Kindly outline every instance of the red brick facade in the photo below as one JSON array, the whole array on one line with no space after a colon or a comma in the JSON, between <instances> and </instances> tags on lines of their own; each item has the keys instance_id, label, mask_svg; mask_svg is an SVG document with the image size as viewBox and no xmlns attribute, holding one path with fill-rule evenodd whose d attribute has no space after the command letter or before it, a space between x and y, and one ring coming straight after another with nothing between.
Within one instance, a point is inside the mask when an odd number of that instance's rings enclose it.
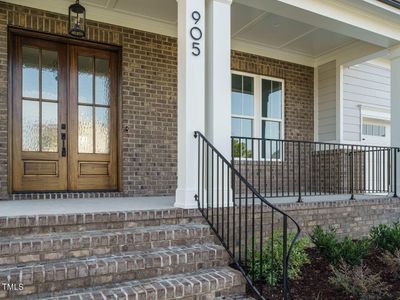
<instances>
[{"instance_id":1,"label":"red brick facade","mask_svg":"<svg viewBox=\"0 0 400 300\"><path fill-rule=\"evenodd\" d=\"M96 22L88 22L87 40L121 46L122 50L122 72L121 93L119 101L121 108L122 165L121 176L122 193L132 195L172 195L176 188L177 127L177 42L175 38L155 34ZM4 3L0 3L0 37L1 41L0 56L0 198L8 198L8 163L7 150L8 146L7 135L8 130L7 91L7 26L15 26L43 32L61 35L67 35L67 18L61 15Z\"/></svg>"},{"instance_id":2,"label":"red brick facade","mask_svg":"<svg viewBox=\"0 0 400 300\"><path fill-rule=\"evenodd\" d=\"M121 92L119 101L121 108L121 117L120 124L122 155L121 185L123 194L134 196L143 195L173 195L176 188L177 148L177 40L174 38L127 28L90 21L88 25L87 40L121 46L122 51ZM232 51L232 69L241 71L277 77L285 79L285 128L286 138L313 140L313 68L303 66L249 54ZM0 198L8 198L8 150L7 69L7 38L8 26L14 26L52 34L67 35L67 20L66 16L0 2L0 37L1 41L0 52Z\"/></svg>"}]
</instances>

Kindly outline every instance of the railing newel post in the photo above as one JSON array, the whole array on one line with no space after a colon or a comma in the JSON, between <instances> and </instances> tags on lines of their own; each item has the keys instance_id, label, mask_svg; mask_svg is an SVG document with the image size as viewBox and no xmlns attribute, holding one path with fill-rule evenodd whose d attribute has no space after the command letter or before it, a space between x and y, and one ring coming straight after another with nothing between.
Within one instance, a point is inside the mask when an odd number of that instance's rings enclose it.
<instances>
[{"instance_id":1,"label":"railing newel post","mask_svg":"<svg viewBox=\"0 0 400 300\"><path fill-rule=\"evenodd\" d=\"M355 199L354 194L354 150L353 145L351 145L351 149L350 164L350 182L351 196L350 200L354 200Z\"/></svg>"},{"instance_id":2,"label":"railing newel post","mask_svg":"<svg viewBox=\"0 0 400 300\"><path fill-rule=\"evenodd\" d=\"M400 148L396 148L394 151L394 183L393 181L394 189L394 193L393 197L397 198L398 197L397 192L397 153L400 152Z\"/></svg>"},{"instance_id":3,"label":"railing newel post","mask_svg":"<svg viewBox=\"0 0 400 300\"><path fill-rule=\"evenodd\" d=\"M299 141L298 143L298 193L299 193L297 202L300 203L304 201L302 201L301 186L301 145Z\"/></svg>"}]
</instances>

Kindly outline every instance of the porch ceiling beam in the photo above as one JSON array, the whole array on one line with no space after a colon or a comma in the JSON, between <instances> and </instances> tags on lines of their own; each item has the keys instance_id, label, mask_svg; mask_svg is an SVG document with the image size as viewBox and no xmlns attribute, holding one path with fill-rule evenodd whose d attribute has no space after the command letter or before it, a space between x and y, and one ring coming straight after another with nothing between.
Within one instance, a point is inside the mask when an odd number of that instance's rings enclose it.
<instances>
[{"instance_id":1,"label":"porch ceiling beam","mask_svg":"<svg viewBox=\"0 0 400 300\"><path fill-rule=\"evenodd\" d=\"M386 14L382 13L378 10L371 11L368 9L363 10L362 6L356 7L343 1L319 0L236 0L236 2L251 7L273 13L321 28L383 47L389 47L400 41L400 20L393 18L388 18Z\"/></svg>"}]
</instances>

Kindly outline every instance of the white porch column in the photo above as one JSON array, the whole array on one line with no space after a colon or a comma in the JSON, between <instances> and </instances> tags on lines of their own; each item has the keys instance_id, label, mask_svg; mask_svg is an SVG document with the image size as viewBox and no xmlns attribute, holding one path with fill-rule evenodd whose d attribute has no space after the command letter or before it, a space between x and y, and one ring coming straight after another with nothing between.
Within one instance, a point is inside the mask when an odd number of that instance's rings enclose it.
<instances>
[{"instance_id":1,"label":"white porch column","mask_svg":"<svg viewBox=\"0 0 400 300\"><path fill-rule=\"evenodd\" d=\"M395 147L400 147L400 84L400 46L392 50L390 57L391 59L391 145ZM397 180L396 184L397 190L397 196L400 192L400 153L397 153Z\"/></svg>"},{"instance_id":2,"label":"white porch column","mask_svg":"<svg viewBox=\"0 0 400 300\"><path fill-rule=\"evenodd\" d=\"M194 137L194 131L204 132L205 110L205 69L204 36L205 0L177 0L178 4L178 160L177 171L178 181L177 185L175 206L183 208L193 208L197 206L194 197L197 192L197 141Z\"/></svg>"},{"instance_id":3,"label":"white porch column","mask_svg":"<svg viewBox=\"0 0 400 300\"><path fill-rule=\"evenodd\" d=\"M207 16L206 29L206 101L206 133L208 138L221 153L230 161L231 155L231 142L230 138L231 134L231 6L232 0L206 0L206 12Z\"/></svg>"}]
</instances>

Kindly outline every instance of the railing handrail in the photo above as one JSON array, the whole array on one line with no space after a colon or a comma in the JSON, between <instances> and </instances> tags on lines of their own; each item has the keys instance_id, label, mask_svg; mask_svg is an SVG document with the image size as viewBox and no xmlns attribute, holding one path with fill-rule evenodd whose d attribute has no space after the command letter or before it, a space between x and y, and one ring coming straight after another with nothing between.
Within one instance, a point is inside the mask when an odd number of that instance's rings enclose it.
<instances>
[{"instance_id":1,"label":"railing handrail","mask_svg":"<svg viewBox=\"0 0 400 300\"><path fill-rule=\"evenodd\" d=\"M235 136L231 136L231 139L243 139L256 140L265 141L286 142L295 143L312 144L329 145L355 147L368 147L372 148L372 147L384 149L395 149L400 150L400 147L388 146L373 145L363 144L356 144L340 143L328 142L312 141L302 140L280 139L267 138L259 137L253 137Z\"/></svg>"},{"instance_id":2,"label":"railing handrail","mask_svg":"<svg viewBox=\"0 0 400 300\"><path fill-rule=\"evenodd\" d=\"M202 133L198 131L194 131L194 137L197 138L200 136L209 148L214 151L218 158L225 163L228 167L237 177L253 194L256 197L264 204L271 208L274 211L278 212L283 216L291 220L295 226L297 231L290 244L286 256L284 259L286 263L284 266L283 285L288 291L290 296L290 290L288 287L287 272L287 268L289 264L289 260L294 246L300 236L301 230L300 225L288 214L274 205L258 192L253 185L249 183L247 179L237 170L228 159L226 159ZM240 262L234 255L230 250L223 239L213 225L208 219L204 212L200 208L200 199L197 198L199 210L200 210L203 216L207 221L223 245L226 249L236 265L247 281L252 289L256 292L260 299L266 300L262 294L255 286L245 269L242 267Z\"/></svg>"}]
</instances>

